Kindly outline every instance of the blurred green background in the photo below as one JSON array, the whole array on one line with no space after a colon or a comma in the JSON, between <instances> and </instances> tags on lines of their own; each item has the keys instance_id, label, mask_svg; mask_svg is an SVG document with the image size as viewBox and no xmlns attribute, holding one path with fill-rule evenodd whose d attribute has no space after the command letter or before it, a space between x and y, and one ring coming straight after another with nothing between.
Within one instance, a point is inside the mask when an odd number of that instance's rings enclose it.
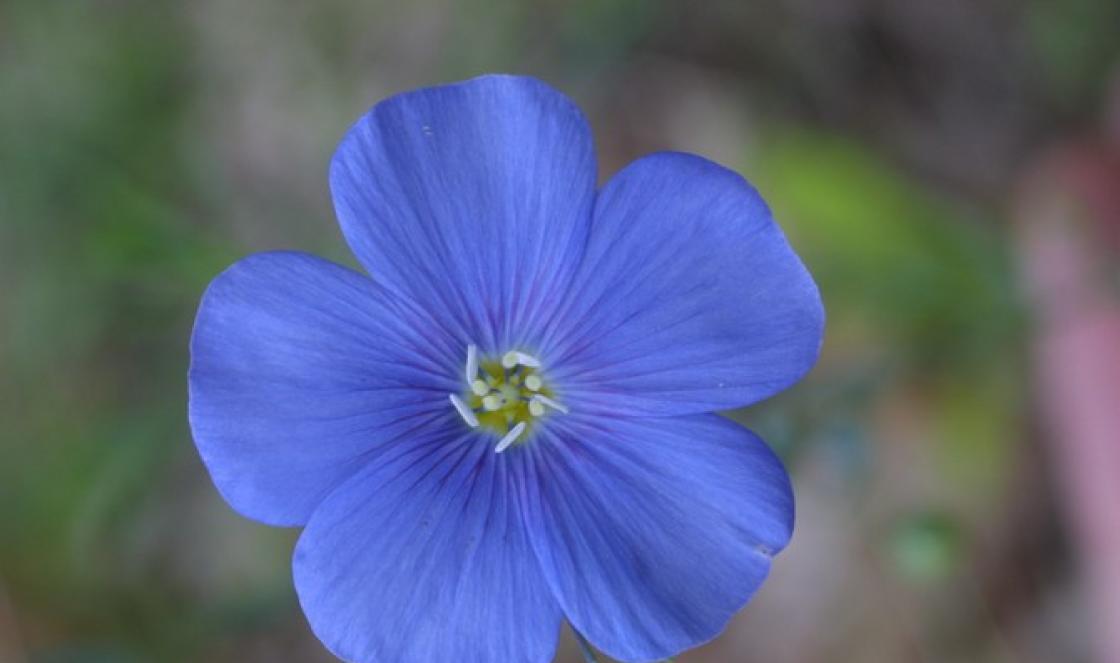
<instances>
[{"instance_id":1,"label":"blurred green background","mask_svg":"<svg viewBox=\"0 0 1120 663\"><path fill-rule=\"evenodd\" d=\"M1115 0L902 2L785 0L455 2L451 0L295 3L5 0L0 15L0 661L329 661L303 622L291 585L288 556L297 532L268 528L237 517L218 497L198 459L186 423L187 343L198 297L212 276L245 253L283 247L310 251L352 264L333 219L325 175L330 154L348 126L374 102L394 92L494 71L535 74L567 92L586 110L597 135L603 179L635 157L660 148L696 152L736 168L759 187L821 286L830 318L823 360L807 381L761 406L731 415L764 434L791 466L798 498L799 528L770 581L721 639L679 660L797 662L872 661L1110 661L1105 608L1091 596L1098 568L1083 562L1085 532L1120 527L1120 503L1095 512L1064 487L1078 467L1046 405L1047 380L1036 350L1046 339L1029 275L1035 267L1022 228L1037 225L1091 237L1120 229L1115 213L1061 173L1090 171L1106 192L1120 188L1115 156L1120 6ZM1107 267L1090 285L1117 302L1116 252L1086 240L1087 257ZM1067 205L1049 215L1031 178L1040 171ZM560 660L578 660L572 641L565 638Z\"/></svg>"}]
</instances>

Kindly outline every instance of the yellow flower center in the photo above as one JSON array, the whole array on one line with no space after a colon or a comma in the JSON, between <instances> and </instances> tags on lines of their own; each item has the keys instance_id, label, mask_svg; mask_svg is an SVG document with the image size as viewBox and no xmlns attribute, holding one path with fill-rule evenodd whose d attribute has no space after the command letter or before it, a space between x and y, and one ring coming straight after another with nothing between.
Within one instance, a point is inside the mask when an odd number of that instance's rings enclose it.
<instances>
[{"instance_id":1,"label":"yellow flower center","mask_svg":"<svg viewBox=\"0 0 1120 663\"><path fill-rule=\"evenodd\" d=\"M511 350L497 359L479 359L476 346L470 344L467 351L464 393L450 395L451 402L465 422L472 428L486 428L501 437L494 451L500 453L517 441L526 439L532 427L543 417L551 413L567 414L569 409L558 401L541 372L541 362L534 356L518 350Z\"/></svg>"}]
</instances>

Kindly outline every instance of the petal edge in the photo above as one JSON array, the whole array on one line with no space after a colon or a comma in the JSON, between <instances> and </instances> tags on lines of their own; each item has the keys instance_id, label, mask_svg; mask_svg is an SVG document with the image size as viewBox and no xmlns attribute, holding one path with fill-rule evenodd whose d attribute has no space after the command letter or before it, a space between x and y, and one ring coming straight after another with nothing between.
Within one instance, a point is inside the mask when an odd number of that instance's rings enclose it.
<instances>
[{"instance_id":1,"label":"petal edge","mask_svg":"<svg viewBox=\"0 0 1120 663\"><path fill-rule=\"evenodd\" d=\"M563 428L551 427L532 443L534 473L525 491L527 521L533 546L548 582L569 621L595 646L619 661L658 661L715 638L762 584L774 556L790 541L795 508L788 474L768 447L749 431L715 414L683 417L613 420L573 416Z\"/></svg>"},{"instance_id":2,"label":"petal edge","mask_svg":"<svg viewBox=\"0 0 1120 663\"><path fill-rule=\"evenodd\" d=\"M567 395L582 410L632 416L669 416L728 409L754 403L792 385L808 372L820 354L825 314L816 285L775 222L759 194L740 175L695 155L659 152L635 161L613 177L599 194L588 247L570 293L542 350L556 364L555 379L564 384Z\"/></svg>"}]
</instances>

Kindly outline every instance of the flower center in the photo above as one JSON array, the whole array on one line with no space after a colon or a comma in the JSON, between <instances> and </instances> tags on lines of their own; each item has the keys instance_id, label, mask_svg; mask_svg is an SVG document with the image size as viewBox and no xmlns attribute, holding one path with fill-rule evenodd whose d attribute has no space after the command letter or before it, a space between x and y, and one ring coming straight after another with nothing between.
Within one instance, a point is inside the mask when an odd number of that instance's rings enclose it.
<instances>
[{"instance_id":1,"label":"flower center","mask_svg":"<svg viewBox=\"0 0 1120 663\"><path fill-rule=\"evenodd\" d=\"M465 391L461 394L450 394L449 399L462 418L472 428L487 427L501 437L494 450L500 453L525 436L535 422L551 413L567 414L570 410L555 399L555 394L547 385L540 371L541 363L536 357L518 350L511 350L497 359L480 358L476 345L468 345L465 372Z\"/></svg>"}]
</instances>

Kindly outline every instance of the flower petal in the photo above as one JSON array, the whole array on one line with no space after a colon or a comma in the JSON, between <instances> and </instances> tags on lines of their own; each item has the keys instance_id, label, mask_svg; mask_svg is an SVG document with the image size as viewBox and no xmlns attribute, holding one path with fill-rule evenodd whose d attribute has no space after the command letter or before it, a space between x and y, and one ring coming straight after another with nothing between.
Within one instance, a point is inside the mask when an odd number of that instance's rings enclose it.
<instances>
[{"instance_id":1,"label":"flower petal","mask_svg":"<svg viewBox=\"0 0 1120 663\"><path fill-rule=\"evenodd\" d=\"M487 76L460 83L404 93L379 103L351 129L338 148L331 166L331 189L342 230L353 251L376 280L390 288L407 294L467 330L486 353L502 352L516 345L531 343L560 293L565 289L585 243L594 194L596 166L590 132L580 111L564 96L536 79L510 76Z\"/></svg>"},{"instance_id":2,"label":"flower petal","mask_svg":"<svg viewBox=\"0 0 1120 663\"><path fill-rule=\"evenodd\" d=\"M457 387L456 348L421 312L378 288L369 278L332 263L301 253L269 253L252 256L235 264L215 279L201 301L191 341L189 420L195 442L217 488L235 509L251 518L278 525L302 524L326 494L358 468L364 455L399 432L424 421L455 416L447 406L447 393Z\"/></svg>"},{"instance_id":3,"label":"flower petal","mask_svg":"<svg viewBox=\"0 0 1120 663\"><path fill-rule=\"evenodd\" d=\"M493 441L475 434L448 429L427 431L383 456L331 495L315 513L297 544L294 560L295 585L310 626L329 649L343 659L356 662L417 663L520 661L546 663L554 655L561 619L560 611L542 578L536 558L528 543L515 488L524 465L524 453L493 453Z\"/></svg>"},{"instance_id":4,"label":"flower petal","mask_svg":"<svg viewBox=\"0 0 1120 663\"><path fill-rule=\"evenodd\" d=\"M745 405L769 396L797 381L816 362L822 338L823 310L816 285L774 222L759 194L737 174L699 157L663 152L636 161L611 179L599 196L585 258L551 335L546 339L540 356L555 367L553 377L574 409L648 415L669 415L719 410Z\"/></svg>"},{"instance_id":5,"label":"flower petal","mask_svg":"<svg viewBox=\"0 0 1120 663\"><path fill-rule=\"evenodd\" d=\"M715 415L611 420L571 415L561 426L549 425L530 445L534 463L526 498L526 517L532 543L547 579L568 620L598 648L622 661L646 661L665 658L714 638L760 586L768 572L772 556L786 545L792 532L794 510L790 483L780 462L759 438L740 426Z\"/></svg>"}]
</instances>

